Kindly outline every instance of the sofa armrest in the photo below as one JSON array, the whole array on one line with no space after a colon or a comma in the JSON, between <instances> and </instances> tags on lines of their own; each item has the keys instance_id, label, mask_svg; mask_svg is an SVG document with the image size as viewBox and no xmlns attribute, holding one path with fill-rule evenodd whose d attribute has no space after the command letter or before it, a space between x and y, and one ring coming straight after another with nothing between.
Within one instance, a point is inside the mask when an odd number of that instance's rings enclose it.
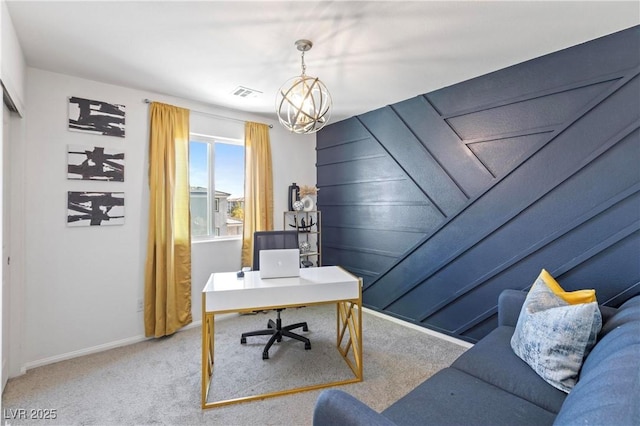
<instances>
[{"instance_id":1,"label":"sofa armrest","mask_svg":"<svg viewBox=\"0 0 640 426\"><path fill-rule=\"evenodd\" d=\"M515 327L517 323L522 306L526 298L527 293L522 291L510 289L506 289L501 292L498 299L498 326L510 326Z\"/></svg>"},{"instance_id":2,"label":"sofa armrest","mask_svg":"<svg viewBox=\"0 0 640 426\"><path fill-rule=\"evenodd\" d=\"M394 423L382 415L378 413L354 397L342 391L334 389L330 389L322 392L318 398L314 409L313 420L313 426L331 426L335 425L348 426L394 426Z\"/></svg>"}]
</instances>

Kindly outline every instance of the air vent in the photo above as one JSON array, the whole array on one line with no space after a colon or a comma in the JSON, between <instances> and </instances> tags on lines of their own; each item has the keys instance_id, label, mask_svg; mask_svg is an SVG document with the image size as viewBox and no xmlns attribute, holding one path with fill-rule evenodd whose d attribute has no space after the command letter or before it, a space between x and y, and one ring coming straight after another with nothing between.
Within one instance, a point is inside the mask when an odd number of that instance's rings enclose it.
<instances>
[{"instance_id":1,"label":"air vent","mask_svg":"<svg viewBox=\"0 0 640 426\"><path fill-rule=\"evenodd\" d=\"M235 97L236 96L243 98L253 98L257 97L262 94L262 92L257 90L248 88L243 86L239 86L233 90L232 93Z\"/></svg>"}]
</instances>

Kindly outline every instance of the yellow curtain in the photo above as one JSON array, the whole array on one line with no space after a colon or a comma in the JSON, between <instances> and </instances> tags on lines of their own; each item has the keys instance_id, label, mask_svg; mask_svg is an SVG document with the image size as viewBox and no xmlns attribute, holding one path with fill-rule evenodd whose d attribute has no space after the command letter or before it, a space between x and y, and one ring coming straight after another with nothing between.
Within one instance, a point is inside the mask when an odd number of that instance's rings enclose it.
<instances>
[{"instance_id":1,"label":"yellow curtain","mask_svg":"<svg viewBox=\"0 0 640 426\"><path fill-rule=\"evenodd\" d=\"M188 171L189 125L189 110L154 102L150 106L149 177L150 197L147 254L145 273L145 298L144 315L146 336L159 337L172 334L192 321L191 306L191 255L190 232L190 201Z\"/></svg>"},{"instance_id":2,"label":"yellow curtain","mask_svg":"<svg viewBox=\"0 0 640 426\"><path fill-rule=\"evenodd\" d=\"M253 258L253 235L254 231L273 230L273 183L271 153L269 135L269 129L267 125L248 121L245 125L245 199L242 256L242 266L252 266Z\"/></svg>"}]
</instances>

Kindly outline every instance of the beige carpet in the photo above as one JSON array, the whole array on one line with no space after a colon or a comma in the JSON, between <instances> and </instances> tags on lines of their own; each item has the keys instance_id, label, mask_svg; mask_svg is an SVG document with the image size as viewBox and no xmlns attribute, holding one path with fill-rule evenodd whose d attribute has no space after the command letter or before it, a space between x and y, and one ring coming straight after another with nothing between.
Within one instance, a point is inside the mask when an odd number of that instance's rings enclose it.
<instances>
[{"instance_id":1,"label":"beige carpet","mask_svg":"<svg viewBox=\"0 0 640 426\"><path fill-rule=\"evenodd\" d=\"M201 335L199 327L177 333L172 337L148 341L30 370L26 375L9 380L3 395L3 424L72 425L133 425L160 424L183 425L311 425L314 403L321 391L317 390L205 410L200 410L201 362ZM272 390L277 386L302 385L328 379L335 380L354 377L335 348L335 306L326 305L284 311L282 315L285 324L301 321L308 321L310 331L304 334L311 339L312 349L305 352L303 343L287 339L271 348L269 360L261 360L263 345L268 338L264 336L249 338L246 345L239 344L241 332L263 328L274 313L240 316L227 316L216 323L216 363L211 393L214 398L227 398ZM428 377L449 364L464 351L465 347L363 312L364 382L340 386L378 411L383 410ZM19 409L34 410L56 410L56 420L6 419Z\"/></svg>"}]
</instances>

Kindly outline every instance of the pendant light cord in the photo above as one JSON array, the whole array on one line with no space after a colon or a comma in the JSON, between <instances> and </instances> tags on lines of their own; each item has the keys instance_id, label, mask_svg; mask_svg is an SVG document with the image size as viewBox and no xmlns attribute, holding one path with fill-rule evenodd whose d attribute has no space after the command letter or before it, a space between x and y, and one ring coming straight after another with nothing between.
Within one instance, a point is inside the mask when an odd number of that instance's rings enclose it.
<instances>
[{"instance_id":1,"label":"pendant light cord","mask_svg":"<svg viewBox=\"0 0 640 426\"><path fill-rule=\"evenodd\" d=\"M302 51L301 54L301 58L302 72L302 76L305 76L306 66L304 60L304 51Z\"/></svg>"}]
</instances>

